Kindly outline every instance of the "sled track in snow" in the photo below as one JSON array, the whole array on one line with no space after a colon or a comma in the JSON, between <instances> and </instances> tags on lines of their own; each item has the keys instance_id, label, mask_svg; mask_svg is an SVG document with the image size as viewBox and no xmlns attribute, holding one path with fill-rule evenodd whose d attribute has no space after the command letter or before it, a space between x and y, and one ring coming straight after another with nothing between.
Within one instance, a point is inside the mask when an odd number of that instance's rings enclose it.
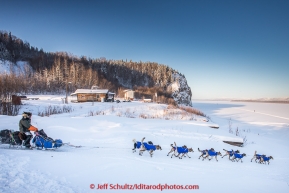
<instances>
[{"instance_id":1,"label":"sled track in snow","mask_svg":"<svg viewBox=\"0 0 289 193\"><path fill-rule=\"evenodd\" d=\"M27 148L23 148L19 147L21 148L15 147L7 147L0 145L0 149L7 150L11 150L26 151L42 151L57 152L66 152L68 151L63 151L63 149L42 149L32 148L34 149Z\"/></svg>"},{"instance_id":2,"label":"sled track in snow","mask_svg":"<svg viewBox=\"0 0 289 193\"><path fill-rule=\"evenodd\" d=\"M289 118L285 117L283 117L275 115L265 113L259 112L257 112L250 110L239 108L237 109L245 111L249 112L251 112L255 113L269 116L282 119L289 120Z\"/></svg>"}]
</instances>

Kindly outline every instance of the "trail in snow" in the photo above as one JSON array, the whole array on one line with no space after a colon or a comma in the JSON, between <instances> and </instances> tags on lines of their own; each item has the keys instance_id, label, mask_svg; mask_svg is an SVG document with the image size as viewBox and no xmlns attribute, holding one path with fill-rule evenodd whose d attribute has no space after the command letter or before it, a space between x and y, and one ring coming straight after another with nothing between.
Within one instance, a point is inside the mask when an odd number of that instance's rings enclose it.
<instances>
[{"instance_id":1,"label":"trail in snow","mask_svg":"<svg viewBox=\"0 0 289 193\"><path fill-rule=\"evenodd\" d=\"M237 109L241 110L255 113L269 116L283 119L289 120L289 118L278 116L270 114L259 112L255 112L257 111L250 110L239 108ZM288 106L289 108L289 105Z\"/></svg>"}]
</instances>

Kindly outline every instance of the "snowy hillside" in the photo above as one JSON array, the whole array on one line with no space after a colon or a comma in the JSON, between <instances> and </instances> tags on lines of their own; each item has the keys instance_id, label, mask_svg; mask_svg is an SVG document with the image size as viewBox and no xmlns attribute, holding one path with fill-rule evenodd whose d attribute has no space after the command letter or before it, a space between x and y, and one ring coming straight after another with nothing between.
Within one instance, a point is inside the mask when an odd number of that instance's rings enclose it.
<instances>
[{"instance_id":1,"label":"snowy hillside","mask_svg":"<svg viewBox=\"0 0 289 193\"><path fill-rule=\"evenodd\" d=\"M0 60L0 73L5 73L16 72L14 73L22 72L27 69L32 70L31 66L27 63L29 62L22 61L19 61L14 64L12 62L5 60L6 61Z\"/></svg>"},{"instance_id":2,"label":"snowy hillside","mask_svg":"<svg viewBox=\"0 0 289 193\"><path fill-rule=\"evenodd\" d=\"M42 117L38 116L49 108L58 108L63 109L64 105L60 96L28 96L32 97L39 97L41 100L25 101L21 111L29 111L33 112L32 121L33 125L45 131L50 137L75 145L81 145L81 148L76 148L66 145L55 151L29 150L9 150L6 145L0 145L0 192L108 192L132 192L132 190L113 190L120 184L124 188L134 187L137 192L156 192L161 190L136 190L139 187L160 187L160 183L165 189L161 192L192 192L193 190L179 190L180 186L198 187L197 192L289 192L289 156L285 153L288 148L289 126L289 113L287 104L250 103L218 101L197 101L193 102L194 107L202 111L211 118L207 123L204 118L196 116L192 118L184 114L178 113L178 109L171 109L164 105L137 102L107 103L70 103L64 106L72 112ZM204 149L212 148L224 154L223 149L237 149L248 155L243 158L243 163L229 161L227 156L222 159L218 156L218 163L214 158L210 161L198 159L200 155L197 148ZM149 141L161 146L162 150L156 150L152 158L145 151L142 157L137 153L132 153L133 139L140 140L144 137ZM167 154L170 150L170 144L176 142L178 146L186 145L195 151L188 154L191 158L186 157L182 159L168 157ZM0 116L0 130L5 129L18 130L20 115L15 117ZM274 156L269 165L259 164L250 162L255 150L259 153ZM246 140L245 147L237 147L221 142L225 140L240 142ZM229 133L229 119L231 126L233 133ZM105 188L107 184L107 189L97 190L99 186ZM209 126L219 126L219 129L214 129ZM238 136L235 135L238 127Z\"/></svg>"}]
</instances>

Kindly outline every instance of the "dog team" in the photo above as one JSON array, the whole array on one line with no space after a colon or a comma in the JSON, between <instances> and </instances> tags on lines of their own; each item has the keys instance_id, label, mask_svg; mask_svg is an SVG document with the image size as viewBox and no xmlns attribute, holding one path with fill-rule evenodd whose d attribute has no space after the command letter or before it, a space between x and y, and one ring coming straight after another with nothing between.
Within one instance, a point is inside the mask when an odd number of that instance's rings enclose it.
<instances>
[{"instance_id":1,"label":"dog team","mask_svg":"<svg viewBox=\"0 0 289 193\"><path fill-rule=\"evenodd\" d=\"M223 156L222 156L221 152L216 152L213 148L202 150L201 151L198 147L198 151L202 154L199 156L199 160L202 156L202 160L207 159L210 161L214 156L217 162L218 161L217 157L218 155L223 157L228 156L229 160L233 161L233 162L237 161L237 162L241 160L243 163L242 158L246 156L245 152L241 154L239 150L233 151L235 150L231 150L231 151L223 149L225 152ZM143 152L148 151L151 157L153 156L153 152L156 150L162 150L161 146L159 145L154 145L151 141L145 142L144 143L145 136L141 141L137 141L133 139L134 146L133 151L133 153L136 152L136 149L139 149L139 155L142 156ZM169 151L167 155L168 157L171 153L171 158L174 156L179 158L180 159L187 156L187 157L192 158L187 154L190 152L194 152L192 148L189 148L185 145L178 147L174 141L174 144L171 144L171 148L170 153ZM250 162L252 162L254 158L256 163L264 164L268 163L268 165L270 164L270 160L274 158L271 156L267 156L263 154L257 154L256 150L253 157Z\"/></svg>"}]
</instances>

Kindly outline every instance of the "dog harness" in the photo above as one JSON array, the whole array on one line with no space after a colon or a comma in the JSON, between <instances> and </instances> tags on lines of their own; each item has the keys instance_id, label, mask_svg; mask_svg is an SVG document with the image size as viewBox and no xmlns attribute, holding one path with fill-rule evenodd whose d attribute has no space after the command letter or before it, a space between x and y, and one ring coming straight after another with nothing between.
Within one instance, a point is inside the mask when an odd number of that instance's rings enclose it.
<instances>
[{"instance_id":1,"label":"dog harness","mask_svg":"<svg viewBox=\"0 0 289 193\"><path fill-rule=\"evenodd\" d=\"M240 159L244 157L244 155L242 154L234 154L235 159L236 158L240 158Z\"/></svg>"},{"instance_id":2,"label":"dog harness","mask_svg":"<svg viewBox=\"0 0 289 193\"><path fill-rule=\"evenodd\" d=\"M265 157L264 155L263 160L265 161L269 161L271 159L269 157Z\"/></svg>"},{"instance_id":3,"label":"dog harness","mask_svg":"<svg viewBox=\"0 0 289 193\"><path fill-rule=\"evenodd\" d=\"M147 143L143 143L144 146L146 150L154 150L152 151L156 150L156 149L155 145L151 145Z\"/></svg>"},{"instance_id":4,"label":"dog harness","mask_svg":"<svg viewBox=\"0 0 289 193\"><path fill-rule=\"evenodd\" d=\"M232 151L228 151L230 157L234 155L232 154L236 154L238 152L233 150Z\"/></svg>"},{"instance_id":5,"label":"dog harness","mask_svg":"<svg viewBox=\"0 0 289 193\"><path fill-rule=\"evenodd\" d=\"M233 150L231 151L227 151L230 157L233 156L234 151Z\"/></svg>"},{"instance_id":6,"label":"dog harness","mask_svg":"<svg viewBox=\"0 0 289 193\"><path fill-rule=\"evenodd\" d=\"M141 142L137 141L136 144L137 144L136 147L138 150L141 146Z\"/></svg>"},{"instance_id":7,"label":"dog harness","mask_svg":"<svg viewBox=\"0 0 289 193\"><path fill-rule=\"evenodd\" d=\"M177 148L177 152L180 153L188 153L188 148L178 147Z\"/></svg>"},{"instance_id":8,"label":"dog harness","mask_svg":"<svg viewBox=\"0 0 289 193\"><path fill-rule=\"evenodd\" d=\"M219 153L209 150L208 153L210 156L217 156L218 154Z\"/></svg>"},{"instance_id":9,"label":"dog harness","mask_svg":"<svg viewBox=\"0 0 289 193\"><path fill-rule=\"evenodd\" d=\"M256 159L261 159L261 157L266 157L264 155L256 154Z\"/></svg>"},{"instance_id":10,"label":"dog harness","mask_svg":"<svg viewBox=\"0 0 289 193\"><path fill-rule=\"evenodd\" d=\"M202 150L202 155L206 155L206 150Z\"/></svg>"}]
</instances>

